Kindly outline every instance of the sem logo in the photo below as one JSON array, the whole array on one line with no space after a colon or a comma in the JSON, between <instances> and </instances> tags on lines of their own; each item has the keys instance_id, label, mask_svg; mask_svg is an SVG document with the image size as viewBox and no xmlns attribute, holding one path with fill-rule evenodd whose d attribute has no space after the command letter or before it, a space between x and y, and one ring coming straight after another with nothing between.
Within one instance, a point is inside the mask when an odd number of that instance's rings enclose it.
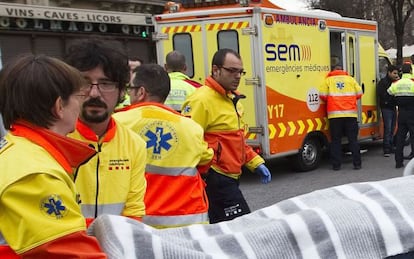
<instances>
[{"instance_id":1,"label":"sem logo","mask_svg":"<svg viewBox=\"0 0 414 259\"><path fill-rule=\"evenodd\" d=\"M269 43L265 45L265 50L267 54L266 59L268 61L274 61L278 60L283 61L307 61L311 60L312 54L311 47L308 45L303 45L289 44L291 45L283 44L277 44Z\"/></svg>"},{"instance_id":2,"label":"sem logo","mask_svg":"<svg viewBox=\"0 0 414 259\"><path fill-rule=\"evenodd\" d=\"M161 159L161 156L165 156L173 153L173 150L177 147L178 139L175 130L168 122L162 121L158 121L145 126L139 134L146 140L147 146L146 146L149 153L153 159Z\"/></svg>"}]
</instances>

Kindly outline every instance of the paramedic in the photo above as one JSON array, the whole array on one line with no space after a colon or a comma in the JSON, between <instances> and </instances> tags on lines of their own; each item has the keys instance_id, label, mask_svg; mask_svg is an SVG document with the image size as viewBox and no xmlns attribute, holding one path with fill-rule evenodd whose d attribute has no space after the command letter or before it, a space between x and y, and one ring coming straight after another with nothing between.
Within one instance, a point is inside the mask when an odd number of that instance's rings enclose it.
<instances>
[{"instance_id":1,"label":"paramedic","mask_svg":"<svg viewBox=\"0 0 414 259\"><path fill-rule=\"evenodd\" d=\"M357 118L357 100L360 99L363 93L362 89L353 77L351 76L339 66L335 66L333 70L327 76L319 91L320 99L326 102L327 115L329 122L329 127L331 136L330 155L333 170L340 170L342 161L342 145L341 141L343 133L346 135L349 143L349 148L352 154L353 162L353 168L357 170L361 169L361 157L359 145L357 138L359 129Z\"/></svg>"},{"instance_id":2,"label":"paramedic","mask_svg":"<svg viewBox=\"0 0 414 259\"><path fill-rule=\"evenodd\" d=\"M0 74L0 112L3 116L5 126L9 131L0 141L0 258L106 258L95 238L87 235L85 221L78 203L76 187L72 180L72 173L75 168L93 156L95 151L82 142L65 137L66 134L74 130L76 120L80 110L80 100L83 94L79 90L83 82L80 72L57 59L45 56L24 55L14 60L4 67Z\"/></svg>"},{"instance_id":3,"label":"paramedic","mask_svg":"<svg viewBox=\"0 0 414 259\"><path fill-rule=\"evenodd\" d=\"M241 77L245 73L240 55L232 49L220 49L213 55L211 75L205 81L205 85L189 96L183 106L183 114L191 118L203 127L205 132L204 137L214 151L213 161L206 177L206 190L209 201L209 211L210 223L214 223L232 219L250 212L250 209L239 187L239 181L242 171L242 165L260 175L263 183L271 182L271 175L262 158L245 142L244 133L245 126L242 120L243 108L239 100L246 97L237 91Z\"/></svg>"},{"instance_id":4,"label":"paramedic","mask_svg":"<svg viewBox=\"0 0 414 259\"><path fill-rule=\"evenodd\" d=\"M76 41L69 46L66 61L80 71L86 82L81 89L85 97L82 101L82 108L75 132L68 136L85 142L96 149L98 154L87 163L81 166L75 174L75 183L80 193L82 213L88 219L88 223L101 214L108 214L121 215L140 220L145 213L144 196L146 187L145 174L145 167L146 155L145 142L137 135L130 130L116 122L111 115L115 107L123 95L129 78L128 60L119 42L91 38Z\"/></svg>"}]
</instances>

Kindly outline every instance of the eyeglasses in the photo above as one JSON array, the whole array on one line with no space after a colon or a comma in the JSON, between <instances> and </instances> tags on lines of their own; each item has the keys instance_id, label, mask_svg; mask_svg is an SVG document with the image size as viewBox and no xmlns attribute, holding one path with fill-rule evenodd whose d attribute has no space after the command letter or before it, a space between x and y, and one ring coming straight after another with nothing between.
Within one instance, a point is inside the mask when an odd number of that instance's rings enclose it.
<instances>
[{"instance_id":1,"label":"eyeglasses","mask_svg":"<svg viewBox=\"0 0 414 259\"><path fill-rule=\"evenodd\" d=\"M238 74L242 75L242 76L246 74L246 70L245 72L244 69L232 68L233 67L229 68L222 66L219 68L222 68L229 72L229 73L234 74Z\"/></svg>"},{"instance_id":2,"label":"eyeglasses","mask_svg":"<svg viewBox=\"0 0 414 259\"><path fill-rule=\"evenodd\" d=\"M94 85L95 86L96 86L100 92L105 93L111 92L117 89L118 83L110 81L99 81L98 83L94 83L86 82L84 86L81 87L81 91L85 93L86 92L90 92Z\"/></svg>"}]
</instances>

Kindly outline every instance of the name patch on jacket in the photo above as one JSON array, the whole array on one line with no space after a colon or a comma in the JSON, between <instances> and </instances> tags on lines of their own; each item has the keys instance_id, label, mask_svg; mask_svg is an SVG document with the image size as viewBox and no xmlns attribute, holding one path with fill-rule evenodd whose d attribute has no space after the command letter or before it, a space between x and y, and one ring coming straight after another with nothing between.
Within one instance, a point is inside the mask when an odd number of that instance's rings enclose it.
<instances>
[{"instance_id":1,"label":"name patch on jacket","mask_svg":"<svg viewBox=\"0 0 414 259\"><path fill-rule=\"evenodd\" d=\"M110 161L109 159L109 164L108 169L111 170L130 170L129 159L111 159Z\"/></svg>"},{"instance_id":2,"label":"name patch on jacket","mask_svg":"<svg viewBox=\"0 0 414 259\"><path fill-rule=\"evenodd\" d=\"M150 154L152 159L157 160L164 158L169 155L173 153L173 152L177 146L178 141L177 134L174 128L170 124L169 122L163 121L157 121L146 125L139 134L146 141L146 145L148 153Z\"/></svg>"}]
</instances>

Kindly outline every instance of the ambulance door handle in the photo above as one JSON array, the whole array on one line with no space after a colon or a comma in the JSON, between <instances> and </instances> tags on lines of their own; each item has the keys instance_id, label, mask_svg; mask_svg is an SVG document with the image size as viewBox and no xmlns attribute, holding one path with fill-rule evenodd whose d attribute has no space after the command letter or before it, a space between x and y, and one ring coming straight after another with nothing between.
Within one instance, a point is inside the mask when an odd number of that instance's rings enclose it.
<instances>
[{"instance_id":1,"label":"ambulance door handle","mask_svg":"<svg viewBox=\"0 0 414 259\"><path fill-rule=\"evenodd\" d=\"M365 93L365 86L363 82L361 86L362 88L362 92Z\"/></svg>"}]
</instances>

